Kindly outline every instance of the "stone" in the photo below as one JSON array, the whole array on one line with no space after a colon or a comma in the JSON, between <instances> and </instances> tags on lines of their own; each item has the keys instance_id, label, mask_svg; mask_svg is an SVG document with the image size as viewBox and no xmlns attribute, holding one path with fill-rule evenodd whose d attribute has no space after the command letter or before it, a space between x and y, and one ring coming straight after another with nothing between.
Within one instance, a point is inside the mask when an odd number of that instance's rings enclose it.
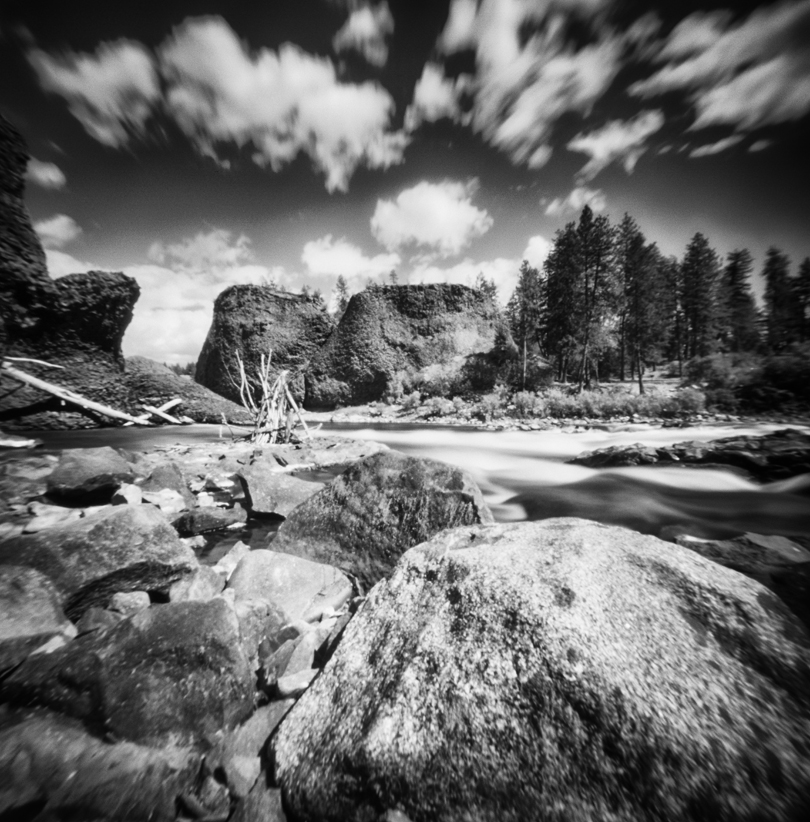
<instances>
[{"instance_id":1,"label":"stone","mask_svg":"<svg viewBox=\"0 0 810 822\"><path fill-rule=\"evenodd\" d=\"M45 504L34 500L28 506L29 513L34 517L26 523L23 529L23 534L36 533L63 524L80 519L84 513L79 509Z\"/></svg>"},{"instance_id":2,"label":"stone","mask_svg":"<svg viewBox=\"0 0 810 822\"><path fill-rule=\"evenodd\" d=\"M133 483L122 483L119 487L113 494L111 501L111 505L140 505L143 501L143 496L141 487Z\"/></svg>"},{"instance_id":3,"label":"stone","mask_svg":"<svg viewBox=\"0 0 810 822\"><path fill-rule=\"evenodd\" d=\"M207 601L221 593L225 586L226 580L224 575L216 570L215 567L201 565L195 571L172 585L169 589L169 598L170 602L195 601Z\"/></svg>"},{"instance_id":4,"label":"stone","mask_svg":"<svg viewBox=\"0 0 810 822\"><path fill-rule=\"evenodd\" d=\"M319 620L325 615L330 615L343 609L352 597L355 590L346 577L337 580L330 585L318 592L302 615L302 619L307 622L314 622Z\"/></svg>"},{"instance_id":5,"label":"stone","mask_svg":"<svg viewBox=\"0 0 810 822\"><path fill-rule=\"evenodd\" d=\"M138 590L166 592L172 584L195 569L199 565L193 551L181 543L176 533L159 511L151 506L116 506L97 514L32 535L23 536L0 543L0 564L19 564L24 557L25 563L50 577L62 595L64 610L69 618L77 620L86 609L94 605L105 607L114 593Z\"/></svg>"},{"instance_id":6,"label":"stone","mask_svg":"<svg viewBox=\"0 0 810 822\"><path fill-rule=\"evenodd\" d=\"M146 609L150 607L151 603L149 595L146 591L132 591L130 592L119 592L114 594L111 598L109 608L127 617Z\"/></svg>"},{"instance_id":7,"label":"stone","mask_svg":"<svg viewBox=\"0 0 810 822\"><path fill-rule=\"evenodd\" d=\"M390 574L402 553L441 530L457 526L493 522L492 515L479 489L469 475L460 468L436 461L388 451L367 458L351 466L320 492L297 508L280 527L273 543L274 550L333 565L356 577L368 588Z\"/></svg>"},{"instance_id":8,"label":"stone","mask_svg":"<svg viewBox=\"0 0 810 822\"><path fill-rule=\"evenodd\" d=\"M258 666L259 645L266 638L273 638L289 621L289 616L281 609L271 602L263 599L247 599L243 598L236 601L233 607L240 625L240 634L242 645L251 662L251 667L255 670Z\"/></svg>"},{"instance_id":9,"label":"stone","mask_svg":"<svg viewBox=\"0 0 810 822\"><path fill-rule=\"evenodd\" d=\"M181 536L190 536L218 530L247 522L247 512L240 506L235 506L230 509L209 507L192 509L175 520L173 524Z\"/></svg>"},{"instance_id":10,"label":"stone","mask_svg":"<svg viewBox=\"0 0 810 822\"><path fill-rule=\"evenodd\" d=\"M185 509L193 507L196 499L189 489L181 469L173 460L168 460L153 467L148 478L141 483L141 487L144 492L158 492L164 489L169 489L178 493L183 500Z\"/></svg>"},{"instance_id":11,"label":"stone","mask_svg":"<svg viewBox=\"0 0 810 822\"><path fill-rule=\"evenodd\" d=\"M232 609L221 598L205 602L166 603L140 612L109 631L88 634L47 656L30 657L0 684L0 697L16 705L41 705L81 719L120 738L150 745L191 745L205 748L214 745L220 733L239 725L253 710L254 684L248 658L242 647L238 620Z\"/></svg>"},{"instance_id":12,"label":"stone","mask_svg":"<svg viewBox=\"0 0 810 822\"><path fill-rule=\"evenodd\" d=\"M169 518L173 518L187 510L189 506L182 494L173 489L165 488L155 491L141 490L142 501L158 508Z\"/></svg>"},{"instance_id":13,"label":"stone","mask_svg":"<svg viewBox=\"0 0 810 822\"><path fill-rule=\"evenodd\" d=\"M323 483L302 480L283 472L275 471L265 462L260 461L243 468L239 475L243 485L247 507L254 514L267 515L272 514L285 517L296 507L316 493L323 487Z\"/></svg>"},{"instance_id":14,"label":"stone","mask_svg":"<svg viewBox=\"0 0 810 822\"><path fill-rule=\"evenodd\" d=\"M250 546L241 541L237 541L226 555L219 559L214 568L219 573L223 574L226 580L228 580L238 565L242 558L250 552Z\"/></svg>"},{"instance_id":15,"label":"stone","mask_svg":"<svg viewBox=\"0 0 810 822\"><path fill-rule=\"evenodd\" d=\"M389 451L388 446L369 440L363 440L324 435L319 435L300 443L265 446L254 452L248 464L251 469L268 473L275 472L280 468L294 470L343 468L375 454Z\"/></svg>"},{"instance_id":16,"label":"stone","mask_svg":"<svg viewBox=\"0 0 810 822\"><path fill-rule=\"evenodd\" d=\"M554 519L548 521L459 528L442 533L404 555L392 577L376 586L348 626L334 656L282 723L272 742L276 778L292 818L359 820L377 819L382 808L396 808L412 819L557 820L739 819L790 820L805 818L810 810L810 636L777 597L756 582L657 538L582 520Z\"/></svg>"},{"instance_id":17,"label":"stone","mask_svg":"<svg viewBox=\"0 0 810 822\"><path fill-rule=\"evenodd\" d=\"M279 699L295 698L299 698L310 686L313 681L320 671L317 669L305 669L280 677L276 683L276 692Z\"/></svg>"},{"instance_id":18,"label":"stone","mask_svg":"<svg viewBox=\"0 0 810 822\"><path fill-rule=\"evenodd\" d=\"M181 792L191 789L200 766L200 756L191 751L171 746L161 750L127 742L107 743L93 736L77 720L39 709L33 711L9 712L0 724L0 817L7 819L65 819L88 820L172 822L176 817L175 801Z\"/></svg>"},{"instance_id":19,"label":"stone","mask_svg":"<svg viewBox=\"0 0 810 822\"><path fill-rule=\"evenodd\" d=\"M122 613L100 608L95 606L86 610L76 624L77 631L79 636L96 631L106 631L118 625L125 617Z\"/></svg>"},{"instance_id":20,"label":"stone","mask_svg":"<svg viewBox=\"0 0 810 822\"><path fill-rule=\"evenodd\" d=\"M33 651L55 636L71 637L75 635L76 629L62 611L60 594L49 578L32 568L19 565L0 565L0 676L20 663Z\"/></svg>"},{"instance_id":21,"label":"stone","mask_svg":"<svg viewBox=\"0 0 810 822\"><path fill-rule=\"evenodd\" d=\"M236 599L264 599L287 613L291 621L300 619L321 591L338 582L344 585L351 585L346 577L336 568L290 555L264 549L256 549L248 553L242 558L228 581L227 588L234 591Z\"/></svg>"},{"instance_id":22,"label":"stone","mask_svg":"<svg viewBox=\"0 0 810 822\"><path fill-rule=\"evenodd\" d=\"M114 449L106 446L101 448L71 449L63 451L58 464L47 479L47 493L52 499L68 501L74 504L91 504L108 503L120 484L132 482L134 475L131 465Z\"/></svg>"},{"instance_id":23,"label":"stone","mask_svg":"<svg viewBox=\"0 0 810 822\"><path fill-rule=\"evenodd\" d=\"M230 822L287 822L287 818L283 810L282 793L278 788L269 788L259 780L253 787L247 797L238 802Z\"/></svg>"}]
</instances>

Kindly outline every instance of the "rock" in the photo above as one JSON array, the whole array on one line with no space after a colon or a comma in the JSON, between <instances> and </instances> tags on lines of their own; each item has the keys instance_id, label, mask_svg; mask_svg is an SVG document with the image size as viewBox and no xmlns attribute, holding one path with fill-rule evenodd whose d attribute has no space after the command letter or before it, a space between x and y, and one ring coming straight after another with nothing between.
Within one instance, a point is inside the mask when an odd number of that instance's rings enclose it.
<instances>
[{"instance_id":1,"label":"rock","mask_svg":"<svg viewBox=\"0 0 810 822\"><path fill-rule=\"evenodd\" d=\"M257 549L249 552L242 558L228 581L227 589L233 590L237 601L247 599L262 599L271 603L285 612L291 621L301 619L321 591L337 583L351 590L351 582L337 569L325 564L313 562L288 554L262 549Z\"/></svg>"},{"instance_id":2,"label":"rock","mask_svg":"<svg viewBox=\"0 0 810 822\"><path fill-rule=\"evenodd\" d=\"M219 559L217 563L213 567L216 572L221 574L228 580L243 557L250 553L250 546L241 541L237 541L224 557Z\"/></svg>"},{"instance_id":3,"label":"rock","mask_svg":"<svg viewBox=\"0 0 810 822\"><path fill-rule=\"evenodd\" d=\"M333 658L283 722L273 742L277 780L293 818L358 820L376 819L384 808L398 808L411 819L556 820L740 819L793 820L806 817L810 784L810 636L775 596L755 582L668 543L622 529L579 520L562 520L460 528L442 533L405 554L390 580L378 584L350 623Z\"/></svg>"},{"instance_id":4,"label":"rock","mask_svg":"<svg viewBox=\"0 0 810 822\"><path fill-rule=\"evenodd\" d=\"M210 748L220 732L234 727L251 713L253 706L253 678L247 656L241 646L238 620L232 609L220 598L205 602L169 603L144 610L105 633L97 632L80 637L66 647L47 656L31 657L0 684L0 696L15 704L45 706L85 720L120 738L151 745L196 745Z\"/></svg>"},{"instance_id":5,"label":"rock","mask_svg":"<svg viewBox=\"0 0 810 822\"><path fill-rule=\"evenodd\" d=\"M0 815L5 819L72 819L99 822L172 822L176 816L175 802L178 794L191 787L199 769L199 756L190 751L170 746L160 750L127 742L108 743L91 736L78 721L43 710L7 714L0 725Z\"/></svg>"},{"instance_id":6,"label":"rock","mask_svg":"<svg viewBox=\"0 0 810 822\"><path fill-rule=\"evenodd\" d=\"M252 670L259 668L259 647L263 640L274 637L289 621L289 616L280 608L265 599L240 599L234 602L233 607L239 623L242 646L250 660Z\"/></svg>"},{"instance_id":7,"label":"rock","mask_svg":"<svg viewBox=\"0 0 810 822\"><path fill-rule=\"evenodd\" d=\"M354 592L353 586L347 584L347 579L340 579L318 592L300 618L306 622L314 622L319 620L325 615L330 615L343 609L351 598Z\"/></svg>"},{"instance_id":8,"label":"rock","mask_svg":"<svg viewBox=\"0 0 810 822\"><path fill-rule=\"evenodd\" d=\"M184 401L170 410L168 414L187 416L197 423L220 424L224 415L228 423L247 425L251 423L250 415L239 402L232 402L186 376L177 375L168 367L142 356L126 357L124 378L130 393L130 404L146 404L158 407L171 400L180 397Z\"/></svg>"},{"instance_id":9,"label":"rock","mask_svg":"<svg viewBox=\"0 0 810 822\"><path fill-rule=\"evenodd\" d=\"M110 447L73 449L63 451L59 462L47 480L47 490L50 498L78 504L85 504L89 505L109 502L113 494L121 483L130 483L134 478L132 467L120 454Z\"/></svg>"},{"instance_id":10,"label":"rock","mask_svg":"<svg viewBox=\"0 0 810 822\"><path fill-rule=\"evenodd\" d=\"M459 359L459 368L465 358L489 354L498 349L501 339L505 348L515 349L507 325L493 301L478 291L461 285L432 284L421 285L370 287L353 296L337 328L317 355L312 358L306 373L306 402L308 408L331 408L337 405L357 405L381 399L389 388L394 389L398 377L424 375L430 368L445 367L455 358Z\"/></svg>"},{"instance_id":11,"label":"rock","mask_svg":"<svg viewBox=\"0 0 810 822\"><path fill-rule=\"evenodd\" d=\"M157 491L142 491L142 501L155 506L169 518L175 517L188 509L189 505L181 494L176 490L167 488L163 488Z\"/></svg>"},{"instance_id":12,"label":"rock","mask_svg":"<svg viewBox=\"0 0 810 822\"><path fill-rule=\"evenodd\" d=\"M294 467L324 469L347 466L375 454L389 451L388 447L383 444L367 440L359 440L329 436L318 436L297 444L287 444L271 446L263 446L260 451L255 452L250 462L251 468L268 472L277 471L279 467Z\"/></svg>"},{"instance_id":13,"label":"rock","mask_svg":"<svg viewBox=\"0 0 810 822\"><path fill-rule=\"evenodd\" d=\"M178 518L173 523L179 534L183 536L190 536L217 530L247 522L247 512L240 506L235 506L230 509L209 507L203 508L196 508L183 514Z\"/></svg>"},{"instance_id":14,"label":"rock","mask_svg":"<svg viewBox=\"0 0 810 822\"><path fill-rule=\"evenodd\" d=\"M46 480L52 471L58 459L52 455L32 457L19 457L15 455L14 459L4 460L0 465L0 512L6 511L16 505L26 505L32 500L44 496L47 490Z\"/></svg>"},{"instance_id":15,"label":"rock","mask_svg":"<svg viewBox=\"0 0 810 822\"><path fill-rule=\"evenodd\" d=\"M152 470L148 478L141 483L142 492L159 492L165 489L171 489L181 496L185 504L184 508L192 508L196 502L194 496L189 489L180 467L172 460L157 464Z\"/></svg>"},{"instance_id":16,"label":"rock","mask_svg":"<svg viewBox=\"0 0 810 822\"><path fill-rule=\"evenodd\" d=\"M277 694L279 699L295 698L299 698L309 687L320 671L317 669L305 669L280 677L276 683L276 688Z\"/></svg>"},{"instance_id":17,"label":"rock","mask_svg":"<svg viewBox=\"0 0 810 822\"><path fill-rule=\"evenodd\" d=\"M318 302L306 296L276 291L268 287L249 285L234 285L222 291L215 301L213 321L198 359L195 378L198 383L235 402L240 402L239 390L232 381L239 373L237 353L241 356L248 376L259 373L261 357L272 351L270 378L272 383L280 370L289 369L297 370L318 351L332 331L335 322ZM293 382L294 391L301 397L303 386Z\"/></svg>"},{"instance_id":18,"label":"rock","mask_svg":"<svg viewBox=\"0 0 810 822\"><path fill-rule=\"evenodd\" d=\"M117 626L125 618L124 614L94 606L86 610L75 625L79 636L96 631L106 631Z\"/></svg>"},{"instance_id":19,"label":"rock","mask_svg":"<svg viewBox=\"0 0 810 822\"><path fill-rule=\"evenodd\" d=\"M149 595L146 591L132 591L130 592L119 592L114 594L111 598L109 608L127 617L137 613L150 607L151 603Z\"/></svg>"},{"instance_id":20,"label":"rock","mask_svg":"<svg viewBox=\"0 0 810 822\"><path fill-rule=\"evenodd\" d=\"M273 543L273 549L338 567L359 578L364 586L370 587L391 572L402 553L441 530L462 525L492 522L492 516L480 491L470 476L460 468L432 460L406 456L398 452L388 451L368 458L348 468L328 486L297 508L280 527Z\"/></svg>"},{"instance_id":21,"label":"rock","mask_svg":"<svg viewBox=\"0 0 810 822\"><path fill-rule=\"evenodd\" d=\"M271 514L286 517L293 509L323 488L323 483L302 480L283 472L274 471L266 460L245 467L239 475L243 485L247 507L254 514L266 515Z\"/></svg>"},{"instance_id":22,"label":"rock","mask_svg":"<svg viewBox=\"0 0 810 822\"><path fill-rule=\"evenodd\" d=\"M283 809L282 796L280 789L268 788L259 780L253 787L247 797L241 800L237 805L230 822L288 822Z\"/></svg>"},{"instance_id":23,"label":"rock","mask_svg":"<svg viewBox=\"0 0 810 822\"><path fill-rule=\"evenodd\" d=\"M66 524L82 517L81 509L45 504L34 500L28 506L28 510L34 517L24 525L23 533L36 533L58 525Z\"/></svg>"},{"instance_id":24,"label":"rock","mask_svg":"<svg viewBox=\"0 0 810 822\"><path fill-rule=\"evenodd\" d=\"M0 676L24 660L31 652L54 636L65 636L71 638L76 634L76 629L66 617L61 607L59 594L52 582L46 576L31 568L18 565L0 565Z\"/></svg>"},{"instance_id":25,"label":"rock","mask_svg":"<svg viewBox=\"0 0 810 822\"><path fill-rule=\"evenodd\" d=\"M140 486L130 483L122 483L119 487L113 494L111 501L111 505L140 505L143 501L142 491Z\"/></svg>"},{"instance_id":26,"label":"rock","mask_svg":"<svg viewBox=\"0 0 810 822\"><path fill-rule=\"evenodd\" d=\"M221 593L224 588L226 581L225 575L217 571L214 567L201 565L193 572L172 585L169 589L169 598L170 602L195 601L207 601Z\"/></svg>"},{"instance_id":27,"label":"rock","mask_svg":"<svg viewBox=\"0 0 810 822\"><path fill-rule=\"evenodd\" d=\"M193 551L181 543L177 534L158 510L149 506L117 506L74 522L32 535L19 537L0 543L0 564L18 564L22 561L50 577L62 595L65 612L72 619L77 620L86 609L94 605L105 607L114 593L138 590L166 592L172 584L193 571L199 565Z\"/></svg>"}]
</instances>

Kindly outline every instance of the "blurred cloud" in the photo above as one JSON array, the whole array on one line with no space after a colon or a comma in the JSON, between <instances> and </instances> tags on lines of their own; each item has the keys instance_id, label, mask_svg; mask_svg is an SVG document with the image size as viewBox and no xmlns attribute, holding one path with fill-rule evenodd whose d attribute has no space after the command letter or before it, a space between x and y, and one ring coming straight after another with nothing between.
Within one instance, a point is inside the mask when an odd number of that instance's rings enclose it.
<instances>
[{"instance_id":1,"label":"blurred cloud","mask_svg":"<svg viewBox=\"0 0 810 822\"><path fill-rule=\"evenodd\" d=\"M29 159L26 172L26 177L29 182L42 188L56 190L60 190L65 187L67 181L65 175L57 165L53 163L41 161L33 157Z\"/></svg>"},{"instance_id":2,"label":"blurred cloud","mask_svg":"<svg viewBox=\"0 0 810 822\"><path fill-rule=\"evenodd\" d=\"M391 252L412 246L426 250L429 257L447 257L457 254L474 240L487 232L493 226L493 219L486 211L473 205L472 198L477 188L477 179L466 183L447 180L437 184L424 181L399 193L395 200L378 200L371 221L371 231L376 240Z\"/></svg>"},{"instance_id":3,"label":"blurred cloud","mask_svg":"<svg viewBox=\"0 0 810 822\"><path fill-rule=\"evenodd\" d=\"M704 145L697 147L690 151L689 157L694 158L713 155L721 152L736 145L744 139L741 135L732 135L714 143Z\"/></svg>"},{"instance_id":4,"label":"blurred cloud","mask_svg":"<svg viewBox=\"0 0 810 822\"><path fill-rule=\"evenodd\" d=\"M43 89L61 95L68 103L69 109L92 137L105 145L116 147L125 146L133 136L144 137L146 133L146 122L160 94L159 81L151 55L145 47L134 41L123 39L117 41L101 43L94 54L76 53L68 50L58 56L52 56L37 48L28 51L28 59L35 71Z\"/></svg>"},{"instance_id":5,"label":"blurred cloud","mask_svg":"<svg viewBox=\"0 0 810 822\"><path fill-rule=\"evenodd\" d=\"M435 63L428 63L424 66L422 74L415 87L413 99L405 114L404 126L406 131L414 131L422 122L434 122L443 118L454 120L463 120L458 98L470 84L471 78L466 74L452 81L446 77L442 66Z\"/></svg>"},{"instance_id":6,"label":"blurred cloud","mask_svg":"<svg viewBox=\"0 0 810 822\"><path fill-rule=\"evenodd\" d=\"M83 231L74 219L64 214L57 214L49 218L34 223L34 229L38 235L44 247L48 249L60 249L74 241Z\"/></svg>"},{"instance_id":7,"label":"blurred cloud","mask_svg":"<svg viewBox=\"0 0 810 822\"><path fill-rule=\"evenodd\" d=\"M764 139L760 139L751 144L748 149L749 152L758 152L766 149L773 144L773 140Z\"/></svg>"},{"instance_id":8,"label":"blurred cloud","mask_svg":"<svg viewBox=\"0 0 810 822\"><path fill-rule=\"evenodd\" d=\"M614 162L621 162L626 172L631 173L640 157L646 150L646 142L649 136L660 130L664 123L664 114L659 110L642 112L633 119L626 121L613 120L607 123L601 128L586 134L579 134L566 145L569 150L584 153L590 155L590 160L578 173L577 178L582 182L588 182L609 165Z\"/></svg>"},{"instance_id":9,"label":"blurred cloud","mask_svg":"<svg viewBox=\"0 0 810 822\"><path fill-rule=\"evenodd\" d=\"M354 50L361 54L369 64L379 67L385 66L388 56L388 49L385 39L394 32L395 23L387 2L385 0L376 6L364 5L352 11L346 22L336 34L332 42L336 52Z\"/></svg>"},{"instance_id":10,"label":"blurred cloud","mask_svg":"<svg viewBox=\"0 0 810 822\"><path fill-rule=\"evenodd\" d=\"M397 270L402 260L397 253L381 253L369 258L362 249L350 242L345 237L335 240L331 234L306 243L302 251L301 259L309 276L329 278L314 283L325 290L330 288L336 278L342 274L350 288L358 290L364 286L367 279L377 279L387 277L391 270Z\"/></svg>"},{"instance_id":11,"label":"blurred cloud","mask_svg":"<svg viewBox=\"0 0 810 822\"><path fill-rule=\"evenodd\" d=\"M537 268L541 268L552 246L551 242L541 235L537 235L530 238L523 254L522 258L528 261L530 265Z\"/></svg>"},{"instance_id":12,"label":"blurred cloud","mask_svg":"<svg viewBox=\"0 0 810 822\"><path fill-rule=\"evenodd\" d=\"M579 213L586 204L595 212L605 211L606 205L606 196L601 189L591 189L585 186L577 186L564 198L556 198L549 203L545 210L546 215L558 216L568 213Z\"/></svg>"}]
</instances>

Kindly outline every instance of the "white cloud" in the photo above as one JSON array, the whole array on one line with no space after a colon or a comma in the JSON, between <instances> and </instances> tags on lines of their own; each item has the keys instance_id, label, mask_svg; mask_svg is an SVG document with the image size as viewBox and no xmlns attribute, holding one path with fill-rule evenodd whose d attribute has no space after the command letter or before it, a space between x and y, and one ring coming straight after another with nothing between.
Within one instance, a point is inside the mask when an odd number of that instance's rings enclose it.
<instances>
[{"instance_id":1,"label":"white cloud","mask_svg":"<svg viewBox=\"0 0 810 822\"><path fill-rule=\"evenodd\" d=\"M28 162L26 173L26 177L28 181L43 188L48 189L59 190L65 187L67 181L65 175L58 166L53 163L41 161L35 158L31 158Z\"/></svg>"},{"instance_id":2,"label":"white cloud","mask_svg":"<svg viewBox=\"0 0 810 822\"><path fill-rule=\"evenodd\" d=\"M353 49L362 54L369 64L380 67L384 66L387 61L388 49L385 38L394 32L394 20L387 2L383 2L374 7L365 5L355 9L333 39L333 48L338 52Z\"/></svg>"},{"instance_id":3,"label":"white cloud","mask_svg":"<svg viewBox=\"0 0 810 822\"><path fill-rule=\"evenodd\" d=\"M537 235L530 238L526 248L523 253L522 258L528 261L530 265L539 269L541 268L552 247L552 243L547 239L541 235Z\"/></svg>"},{"instance_id":4,"label":"white cloud","mask_svg":"<svg viewBox=\"0 0 810 822\"><path fill-rule=\"evenodd\" d=\"M405 113L405 129L412 132L423 122L434 122L443 118L457 120L461 118L459 96L469 85L471 78L465 74L455 80L448 79L440 65L433 63L426 63L423 72L415 87L413 99Z\"/></svg>"},{"instance_id":5,"label":"white cloud","mask_svg":"<svg viewBox=\"0 0 810 822\"><path fill-rule=\"evenodd\" d=\"M34 229L39 236L44 248L59 249L71 243L83 232L81 228L70 216L63 214L57 214L47 219L39 221L34 224Z\"/></svg>"},{"instance_id":6,"label":"white cloud","mask_svg":"<svg viewBox=\"0 0 810 822\"><path fill-rule=\"evenodd\" d=\"M60 56L54 57L39 49L32 49L27 55L38 76L42 87L65 98L73 115L79 120L90 135L103 144L114 147L125 146L133 135L145 137L147 120L160 94L158 78L151 55L140 43L123 39L110 43L101 43L94 54L81 54L69 51Z\"/></svg>"},{"instance_id":7,"label":"white cloud","mask_svg":"<svg viewBox=\"0 0 810 822\"><path fill-rule=\"evenodd\" d=\"M82 273L94 270L100 270L99 266L91 262L81 261L66 252L54 249L46 249L45 250L47 270L50 276L55 279L74 273Z\"/></svg>"},{"instance_id":8,"label":"white cloud","mask_svg":"<svg viewBox=\"0 0 810 822\"><path fill-rule=\"evenodd\" d=\"M748 149L749 152L758 152L766 149L773 144L773 140L764 139L760 139L751 144Z\"/></svg>"},{"instance_id":9,"label":"white cloud","mask_svg":"<svg viewBox=\"0 0 810 822\"><path fill-rule=\"evenodd\" d=\"M600 129L574 137L567 145L568 149L590 155L590 160L580 171L577 176L580 181L587 182L591 180L601 171L613 162L621 161L627 173L631 173L640 157L646 149L646 139L664 125L664 114L659 110L642 112L633 119L626 121L613 120L607 123Z\"/></svg>"},{"instance_id":10,"label":"white cloud","mask_svg":"<svg viewBox=\"0 0 810 822\"><path fill-rule=\"evenodd\" d=\"M477 208L471 201L477 187L477 180L466 183L447 180L441 183L435 184L424 181L399 193L395 200L378 200L371 222L371 233L389 252L411 246L421 247L436 255L445 257L457 254L474 240L487 232L493 224L493 220L486 210Z\"/></svg>"},{"instance_id":11,"label":"white cloud","mask_svg":"<svg viewBox=\"0 0 810 822\"><path fill-rule=\"evenodd\" d=\"M601 189L590 189L584 186L574 188L565 198L556 198L546 207L545 214L556 216L571 212L578 213L586 204L595 212L603 211L606 207L606 196Z\"/></svg>"},{"instance_id":12,"label":"white cloud","mask_svg":"<svg viewBox=\"0 0 810 822\"><path fill-rule=\"evenodd\" d=\"M810 22L810 0L766 5L753 11L747 19L733 25L729 12L695 13L679 23L659 50L658 59L667 63L650 77L631 85L630 93L648 97L674 90L686 90L698 114L692 129L718 124L730 124L741 130L750 130L761 126L798 119L810 111L810 56L804 34Z\"/></svg>"},{"instance_id":13,"label":"white cloud","mask_svg":"<svg viewBox=\"0 0 810 822\"><path fill-rule=\"evenodd\" d=\"M694 158L712 155L719 153L741 142L743 138L741 135L732 135L714 143L704 145L697 147L690 151L689 157Z\"/></svg>"},{"instance_id":14,"label":"white cloud","mask_svg":"<svg viewBox=\"0 0 810 822\"><path fill-rule=\"evenodd\" d=\"M402 260L397 253L381 253L369 258L361 249L344 238L334 240L331 234L318 239L307 242L303 249L301 259L310 277L321 277L325 279L314 283L325 290L332 287L337 276L342 275L351 289L363 288L367 279L383 279L393 270L398 269Z\"/></svg>"},{"instance_id":15,"label":"white cloud","mask_svg":"<svg viewBox=\"0 0 810 822\"><path fill-rule=\"evenodd\" d=\"M252 55L222 18L187 19L160 48L160 63L168 84L166 106L180 126L202 154L217 157L217 143L226 142L255 146L254 161L278 171L302 152L309 155L315 167L326 175L326 189L346 191L352 174L359 165L380 169L401 162L408 139L404 133L387 130L395 105L389 93L376 83L349 84L339 82L331 60L310 55L288 42L276 52L264 48Z\"/></svg>"},{"instance_id":16,"label":"white cloud","mask_svg":"<svg viewBox=\"0 0 810 822\"><path fill-rule=\"evenodd\" d=\"M515 289L521 260L506 258L497 258L493 260L478 261L468 258L452 266L446 267L427 262L418 264L409 270L401 280L410 284L431 283L449 283L473 286L479 273L492 280L497 287L499 301L505 304Z\"/></svg>"},{"instance_id":17,"label":"white cloud","mask_svg":"<svg viewBox=\"0 0 810 822\"><path fill-rule=\"evenodd\" d=\"M439 46L446 53L454 53L461 50L474 47L476 42L475 29L477 10L477 0L452 0L449 10L448 19L439 40Z\"/></svg>"}]
</instances>

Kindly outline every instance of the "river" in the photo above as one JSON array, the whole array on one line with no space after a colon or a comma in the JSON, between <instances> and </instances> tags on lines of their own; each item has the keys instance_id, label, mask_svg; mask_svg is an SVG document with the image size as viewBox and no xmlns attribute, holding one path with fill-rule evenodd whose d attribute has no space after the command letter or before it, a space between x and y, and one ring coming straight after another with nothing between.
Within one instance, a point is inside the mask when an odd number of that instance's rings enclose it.
<instances>
[{"instance_id":1,"label":"river","mask_svg":"<svg viewBox=\"0 0 810 822\"><path fill-rule=\"evenodd\" d=\"M727 436L764 434L786 426L765 423L749 425L710 425L681 428L659 428L641 425L610 426L573 433L558 431L492 431L443 426L342 424L324 426L319 433L375 440L406 453L444 461L464 467L478 483L498 522L554 516L578 516L662 536L684 531L703 537L726 537L745 532L810 536L810 506L805 483L798 481L761 486L724 470L642 467L598 470L564 464L567 460L587 450L636 443L659 446L685 441L707 441ZM137 450L156 445L199 444L230 437L228 430L216 425L197 425L182 429L167 427L146 430L127 428L61 432L30 432L43 440L46 450L107 445Z\"/></svg>"}]
</instances>

